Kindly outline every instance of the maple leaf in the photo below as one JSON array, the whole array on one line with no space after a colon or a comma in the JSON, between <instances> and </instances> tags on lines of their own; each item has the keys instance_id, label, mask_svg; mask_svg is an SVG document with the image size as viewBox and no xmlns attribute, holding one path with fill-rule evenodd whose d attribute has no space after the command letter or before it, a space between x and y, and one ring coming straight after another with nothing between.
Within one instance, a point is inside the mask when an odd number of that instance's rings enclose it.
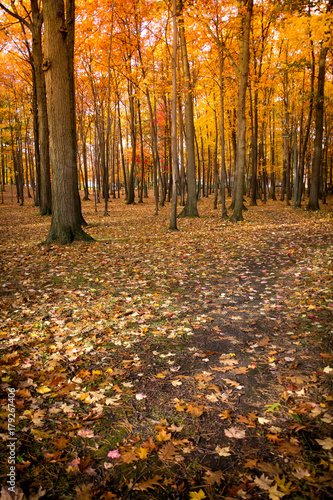
<instances>
[{"instance_id":1,"label":"maple leaf","mask_svg":"<svg viewBox=\"0 0 333 500\"><path fill-rule=\"evenodd\" d=\"M83 428L79 430L78 431L77 435L84 438L91 438L95 437L94 435L94 431L88 428Z\"/></svg>"},{"instance_id":2,"label":"maple leaf","mask_svg":"<svg viewBox=\"0 0 333 500\"><path fill-rule=\"evenodd\" d=\"M134 448L132 448L132 449L123 453L121 453L121 458L124 463L131 463L134 461L138 461L139 459L139 458L136 453L136 449Z\"/></svg>"},{"instance_id":3,"label":"maple leaf","mask_svg":"<svg viewBox=\"0 0 333 500\"><path fill-rule=\"evenodd\" d=\"M177 433L181 432L183 430L184 426L178 426L174 424L172 424L172 425L168 427L168 430L172 432Z\"/></svg>"},{"instance_id":4,"label":"maple leaf","mask_svg":"<svg viewBox=\"0 0 333 500\"><path fill-rule=\"evenodd\" d=\"M333 439L329 437L325 438L327 439L322 440L316 439L316 440L323 448L323 449L327 450L331 450L333 447Z\"/></svg>"},{"instance_id":5,"label":"maple leaf","mask_svg":"<svg viewBox=\"0 0 333 500\"><path fill-rule=\"evenodd\" d=\"M311 475L307 469L303 469L302 467L298 467L294 473L293 471L293 476L297 477L296 478L301 480L308 477L311 477Z\"/></svg>"},{"instance_id":6,"label":"maple leaf","mask_svg":"<svg viewBox=\"0 0 333 500\"><path fill-rule=\"evenodd\" d=\"M146 459L149 453L149 448L141 447L140 446L137 450L137 454L140 459Z\"/></svg>"},{"instance_id":7,"label":"maple leaf","mask_svg":"<svg viewBox=\"0 0 333 500\"><path fill-rule=\"evenodd\" d=\"M146 395L141 393L137 393L135 397L136 397L137 400L142 400L146 398L147 397Z\"/></svg>"},{"instance_id":8,"label":"maple leaf","mask_svg":"<svg viewBox=\"0 0 333 500\"><path fill-rule=\"evenodd\" d=\"M265 405L266 410L264 411L269 412L279 411L281 404L277 403L274 403L270 405Z\"/></svg>"},{"instance_id":9,"label":"maple leaf","mask_svg":"<svg viewBox=\"0 0 333 500\"><path fill-rule=\"evenodd\" d=\"M206 498L206 496L203 490L201 489L200 488L199 492L190 492L190 500L201 500L205 498Z\"/></svg>"},{"instance_id":10,"label":"maple leaf","mask_svg":"<svg viewBox=\"0 0 333 500\"><path fill-rule=\"evenodd\" d=\"M160 428L159 434L156 436L157 438L160 442L167 441L171 439L171 433L167 433L165 429L163 427L161 430Z\"/></svg>"},{"instance_id":11,"label":"maple leaf","mask_svg":"<svg viewBox=\"0 0 333 500\"><path fill-rule=\"evenodd\" d=\"M218 471L220 470L214 472L209 470L210 471L206 471L204 478L204 483L211 486L215 484L220 485L221 482L224 477L222 471Z\"/></svg>"},{"instance_id":12,"label":"maple leaf","mask_svg":"<svg viewBox=\"0 0 333 500\"><path fill-rule=\"evenodd\" d=\"M277 487L278 487L276 483L275 485L270 487L268 491L269 492L269 496L270 500L279 500L279 499L284 497L286 494L280 491L278 491Z\"/></svg>"},{"instance_id":13,"label":"maple leaf","mask_svg":"<svg viewBox=\"0 0 333 500\"><path fill-rule=\"evenodd\" d=\"M136 484L133 488L133 490L140 491L146 491L149 489L155 489L157 485L158 486L161 486L161 481L163 480L163 476L156 475L152 478L147 479L149 480L144 480Z\"/></svg>"},{"instance_id":14,"label":"maple leaf","mask_svg":"<svg viewBox=\"0 0 333 500\"><path fill-rule=\"evenodd\" d=\"M174 444L171 442L164 444L160 450L158 451L158 455L159 459L163 462L170 460L174 460L175 457L177 453Z\"/></svg>"},{"instance_id":15,"label":"maple leaf","mask_svg":"<svg viewBox=\"0 0 333 500\"><path fill-rule=\"evenodd\" d=\"M185 411L187 406L185 406L187 405L181 402L176 402L175 406L176 410L181 412Z\"/></svg>"},{"instance_id":16,"label":"maple leaf","mask_svg":"<svg viewBox=\"0 0 333 500\"><path fill-rule=\"evenodd\" d=\"M40 386L37 390L36 388L36 391L41 394L46 394L52 391L51 390L49 387L42 385L44 386Z\"/></svg>"},{"instance_id":17,"label":"maple leaf","mask_svg":"<svg viewBox=\"0 0 333 500\"><path fill-rule=\"evenodd\" d=\"M120 456L119 450L118 449L114 449L116 450L109 451L107 455L107 457L115 459L115 458L119 458Z\"/></svg>"},{"instance_id":18,"label":"maple leaf","mask_svg":"<svg viewBox=\"0 0 333 500\"><path fill-rule=\"evenodd\" d=\"M170 383L174 386L178 386L182 385L182 382L179 380L175 380Z\"/></svg>"},{"instance_id":19,"label":"maple leaf","mask_svg":"<svg viewBox=\"0 0 333 500\"><path fill-rule=\"evenodd\" d=\"M259 424L263 425L266 424L270 424L271 422L272 421L267 418L262 417L258 417L258 420Z\"/></svg>"},{"instance_id":20,"label":"maple leaf","mask_svg":"<svg viewBox=\"0 0 333 500\"><path fill-rule=\"evenodd\" d=\"M230 447L225 447L221 448L218 444L215 449L216 453L220 456L229 456L231 455L230 451Z\"/></svg>"},{"instance_id":21,"label":"maple leaf","mask_svg":"<svg viewBox=\"0 0 333 500\"><path fill-rule=\"evenodd\" d=\"M189 404L186 411L190 413L191 413L192 416L199 417L203 414L204 410L204 406L198 405L194 403L195 404Z\"/></svg>"},{"instance_id":22,"label":"maple leaf","mask_svg":"<svg viewBox=\"0 0 333 500\"><path fill-rule=\"evenodd\" d=\"M61 436L58 440L54 442L55 445L58 450L62 450L65 449L70 441L71 440L65 437L66 436Z\"/></svg>"},{"instance_id":23,"label":"maple leaf","mask_svg":"<svg viewBox=\"0 0 333 500\"><path fill-rule=\"evenodd\" d=\"M75 496L75 500L92 500L92 489L93 485L83 485L81 486L77 486L75 489L76 494Z\"/></svg>"},{"instance_id":24,"label":"maple leaf","mask_svg":"<svg viewBox=\"0 0 333 500\"><path fill-rule=\"evenodd\" d=\"M234 415L229 411L231 410L224 410L221 414L217 415L222 419L232 419Z\"/></svg>"},{"instance_id":25,"label":"maple leaf","mask_svg":"<svg viewBox=\"0 0 333 500\"><path fill-rule=\"evenodd\" d=\"M241 439L245 437L246 431L238 428L236 427L232 427L228 429L225 429L224 431L226 436L230 438Z\"/></svg>"},{"instance_id":26,"label":"maple leaf","mask_svg":"<svg viewBox=\"0 0 333 500\"><path fill-rule=\"evenodd\" d=\"M1 490L1 500L23 500L26 498L24 494L22 489L19 487L15 486L14 496L11 495L13 494L9 491L7 486L2 485Z\"/></svg>"},{"instance_id":27,"label":"maple leaf","mask_svg":"<svg viewBox=\"0 0 333 500\"><path fill-rule=\"evenodd\" d=\"M212 402L218 402L218 397L214 394L209 394L205 396L206 399Z\"/></svg>"},{"instance_id":28,"label":"maple leaf","mask_svg":"<svg viewBox=\"0 0 333 500\"><path fill-rule=\"evenodd\" d=\"M273 482L273 480L270 480L264 473L259 477L261 478L256 477L254 480L255 484L259 487L264 490L269 490Z\"/></svg>"}]
</instances>

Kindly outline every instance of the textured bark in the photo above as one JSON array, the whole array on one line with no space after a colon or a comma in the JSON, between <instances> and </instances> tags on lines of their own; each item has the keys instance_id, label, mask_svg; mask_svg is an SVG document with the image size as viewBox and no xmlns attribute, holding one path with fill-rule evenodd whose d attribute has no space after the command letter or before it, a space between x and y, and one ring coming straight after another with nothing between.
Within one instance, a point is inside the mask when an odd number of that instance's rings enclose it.
<instances>
[{"instance_id":1,"label":"textured bark","mask_svg":"<svg viewBox=\"0 0 333 500\"><path fill-rule=\"evenodd\" d=\"M45 26L44 47L44 61L43 68L45 72L49 117L52 175L52 195L53 201L51 227L45 243L50 243L55 240L59 240L63 244L70 243L74 240L93 240L90 236L85 233L81 227L83 220L79 201L77 168L76 161L76 142L74 118L75 108L73 89L73 66L70 58L74 55L70 47L72 40L67 40L68 30L65 17L65 9L63 0L44 0L44 22ZM66 5L66 11L69 16L73 15L72 5ZM68 20L73 24L73 17Z\"/></svg>"},{"instance_id":2,"label":"textured bark","mask_svg":"<svg viewBox=\"0 0 333 500\"><path fill-rule=\"evenodd\" d=\"M179 24L179 28L181 51L181 57L184 77L185 97L185 112L186 134L187 166L187 198L185 206L180 215L180 217L198 217L196 187L196 176L195 153L195 131L194 127L192 86L187 51L185 36L184 20L181 16Z\"/></svg>"},{"instance_id":3,"label":"textured bark","mask_svg":"<svg viewBox=\"0 0 333 500\"><path fill-rule=\"evenodd\" d=\"M168 229L177 230L177 200L178 162L177 139L177 55L178 37L177 14L177 0L173 0L173 41L172 64L172 93L171 116L172 138L172 166L173 172L172 195L172 203L170 224Z\"/></svg>"},{"instance_id":4,"label":"textured bark","mask_svg":"<svg viewBox=\"0 0 333 500\"><path fill-rule=\"evenodd\" d=\"M250 30L253 6L253 0L242 0L240 3L240 8L247 7L247 11L242 21L242 28L240 52L240 56L238 101L237 122L237 148L235 173L234 204L234 209L230 220L234 222L242 220L244 181L244 177L246 157L246 128L245 103L249 66L249 46Z\"/></svg>"},{"instance_id":5,"label":"textured bark","mask_svg":"<svg viewBox=\"0 0 333 500\"><path fill-rule=\"evenodd\" d=\"M50 171L49 140L49 132L47 108L45 80L43 69L41 32L42 22L42 15L39 9L37 0L32 0L31 3L33 21L31 25L32 33L32 57L36 81L36 91L38 110L38 124L40 147L40 174L39 197L39 207L41 215L50 215L52 210L51 184Z\"/></svg>"},{"instance_id":6,"label":"textured bark","mask_svg":"<svg viewBox=\"0 0 333 500\"><path fill-rule=\"evenodd\" d=\"M308 210L318 210L319 208L320 173L322 158L322 152L323 130L324 108L324 94L325 72L325 63L328 50L328 46L324 46L322 45L319 58L319 66L318 83L316 100L315 111L315 130L314 151L314 155L312 169L311 184L309 200L307 207Z\"/></svg>"}]
</instances>

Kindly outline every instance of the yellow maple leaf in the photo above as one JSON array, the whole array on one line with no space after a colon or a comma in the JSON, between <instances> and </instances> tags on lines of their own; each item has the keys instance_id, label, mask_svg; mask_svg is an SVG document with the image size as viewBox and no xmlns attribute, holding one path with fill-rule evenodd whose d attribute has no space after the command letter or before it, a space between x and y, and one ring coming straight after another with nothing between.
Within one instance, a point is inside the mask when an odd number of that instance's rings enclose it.
<instances>
[{"instance_id":1,"label":"yellow maple leaf","mask_svg":"<svg viewBox=\"0 0 333 500\"><path fill-rule=\"evenodd\" d=\"M193 500L200 500L206 498L206 496L203 490L201 489L200 488L199 492L191 492L190 495L190 499Z\"/></svg>"},{"instance_id":2,"label":"yellow maple leaf","mask_svg":"<svg viewBox=\"0 0 333 500\"><path fill-rule=\"evenodd\" d=\"M160 442L167 441L171 439L171 433L167 433L163 428L158 432L160 433L156 436L157 438Z\"/></svg>"},{"instance_id":3,"label":"yellow maple leaf","mask_svg":"<svg viewBox=\"0 0 333 500\"><path fill-rule=\"evenodd\" d=\"M137 454L140 459L146 459L149 453L149 448L145 448L141 447L137 449Z\"/></svg>"},{"instance_id":4,"label":"yellow maple leaf","mask_svg":"<svg viewBox=\"0 0 333 500\"><path fill-rule=\"evenodd\" d=\"M49 387L45 386L40 386L42 387L39 387L36 391L41 394L45 394L51 392L51 389Z\"/></svg>"}]
</instances>

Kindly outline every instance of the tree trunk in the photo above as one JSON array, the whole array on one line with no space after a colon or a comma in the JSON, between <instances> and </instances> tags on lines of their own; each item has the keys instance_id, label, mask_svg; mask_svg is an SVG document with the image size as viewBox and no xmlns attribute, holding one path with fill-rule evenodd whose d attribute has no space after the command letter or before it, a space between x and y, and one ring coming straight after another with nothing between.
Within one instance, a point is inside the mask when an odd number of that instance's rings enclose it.
<instances>
[{"instance_id":1,"label":"tree trunk","mask_svg":"<svg viewBox=\"0 0 333 500\"><path fill-rule=\"evenodd\" d=\"M312 169L310 195L307 207L308 210L319 210L320 170L322 159L322 150L323 128L324 106L324 95L325 73L325 66L327 53L329 46L322 44L319 59L319 68L317 92L315 110L316 111L315 126L314 155Z\"/></svg>"},{"instance_id":2,"label":"tree trunk","mask_svg":"<svg viewBox=\"0 0 333 500\"><path fill-rule=\"evenodd\" d=\"M32 24L32 56L36 82L36 92L38 111L38 126L40 146L40 174L39 197L39 209L41 215L50 215L52 210L51 182L50 173L49 138L49 131L46 95L45 78L43 68L42 43L41 37L42 17L37 0L32 0L31 3L33 23Z\"/></svg>"},{"instance_id":3,"label":"tree trunk","mask_svg":"<svg viewBox=\"0 0 333 500\"><path fill-rule=\"evenodd\" d=\"M234 210L230 220L234 222L242 220L244 184L244 177L246 158L246 118L245 111L246 101L245 103L249 66L249 43L251 22L253 6L253 0L240 0L240 8L247 7L246 13L242 20L242 29L240 53L240 75L238 95L237 130L237 150L235 178Z\"/></svg>"},{"instance_id":4,"label":"tree trunk","mask_svg":"<svg viewBox=\"0 0 333 500\"><path fill-rule=\"evenodd\" d=\"M195 147L195 134L193 112L193 90L191 81L185 36L184 20L182 16L179 24L179 28L181 51L181 55L184 78L185 96L185 112L186 134L187 166L187 198L185 206L180 215L182 217L198 217L199 215L197 208L196 183ZM183 8L182 1L181 3L181 9Z\"/></svg>"},{"instance_id":5,"label":"tree trunk","mask_svg":"<svg viewBox=\"0 0 333 500\"><path fill-rule=\"evenodd\" d=\"M169 228L171 230L177 230L177 197L178 165L177 136L177 55L178 37L177 14L177 0L173 0L173 41L172 64L172 92L171 115L172 139L172 170L173 174L172 193L172 199L171 216Z\"/></svg>"},{"instance_id":6,"label":"tree trunk","mask_svg":"<svg viewBox=\"0 0 333 500\"><path fill-rule=\"evenodd\" d=\"M44 61L43 68L45 72L49 116L52 174L52 191L53 205L51 227L45 243L50 243L58 239L63 244L70 243L74 240L93 240L90 236L84 232L82 228L83 220L79 201L78 184L78 177L76 161L76 139L74 121L75 102L73 98L74 85L73 76L73 52L70 47L71 39L68 35L71 29L65 17L65 6L63 0L44 0L43 7L45 36L44 37ZM66 3L67 20L70 24L74 22L73 13L74 1Z\"/></svg>"},{"instance_id":7,"label":"tree trunk","mask_svg":"<svg viewBox=\"0 0 333 500\"><path fill-rule=\"evenodd\" d=\"M313 99L314 93L315 69L314 49L313 46L313 42L311 39L311 85L310 98L308 120L305 135L300 157L299 174L298 180L297 195L297 206L301 208L302 197L304 186L303 180L306 154L310 134L312 119L313 109L314 97Z\"/></svg>"}]
</instances>

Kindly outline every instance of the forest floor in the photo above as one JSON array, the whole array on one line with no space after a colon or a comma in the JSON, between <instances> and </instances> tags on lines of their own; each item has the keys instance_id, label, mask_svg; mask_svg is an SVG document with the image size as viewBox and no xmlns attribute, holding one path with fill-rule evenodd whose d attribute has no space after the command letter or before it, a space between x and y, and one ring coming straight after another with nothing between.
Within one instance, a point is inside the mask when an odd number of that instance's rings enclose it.
<instances>
[{"instance_id":1,"label":"forest floor","mask_svg":"<svg viewBox=\"0 0 333 500\"><path fill-rule=\"evenodd\" d=\"M152 196L142 204L126 206L123 199L111 201L107 218L101 203L95 211L94 200L83 202L83 212L95 242L45 246L37 245L47 237L51 218L41 218L29 199L23 208L10 201L8 192L0 209L1 259L1 342L0 483L15 479L15 495L2 488L1 499L31 500L148 499L332 499L333 442L331 435L333 420L332 401L333 347L333 198L316 213L290 207L279 201L248 208L242 223L233 224L220 218L220 208L213 211L213 196L198 203L200 219L178 219L179 232L169 231L170 203L155 217ZM11 403L15 401L15 434L10 435L11 424ZM16 465L10 470L10 459L15 455Z\"/></svg>"}]
</instances>

